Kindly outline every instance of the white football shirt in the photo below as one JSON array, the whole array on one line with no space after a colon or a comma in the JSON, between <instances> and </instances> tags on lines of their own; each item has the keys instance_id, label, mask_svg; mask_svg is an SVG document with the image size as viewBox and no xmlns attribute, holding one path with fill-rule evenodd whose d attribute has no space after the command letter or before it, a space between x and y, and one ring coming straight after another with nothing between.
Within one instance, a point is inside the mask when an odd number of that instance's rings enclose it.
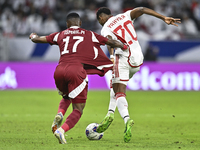
<instances>
[{"instance_id":1,"label":"white football shirt","mask_svg":"<svg viewBox=\"0 0 200 150\"><path fill-rule=\"evenodd\" d=\"M105 37L109 35L115 40L119 40L123 42L123 43L125 42L129 45L130 49L127 51L123 51L119 48L115 48L115 54L121 54L127 57L128 57L128 63L133 67L140 66L143 62L143 56L141 48L139 43L137 39L137 37L133 24L134 20L131 20L131 18L130 14L131 10L129 10L124 13L113 16L107 20L107 21L104 25L101 31L101 35L102 35Z\"/></svg>"}]
</instances>

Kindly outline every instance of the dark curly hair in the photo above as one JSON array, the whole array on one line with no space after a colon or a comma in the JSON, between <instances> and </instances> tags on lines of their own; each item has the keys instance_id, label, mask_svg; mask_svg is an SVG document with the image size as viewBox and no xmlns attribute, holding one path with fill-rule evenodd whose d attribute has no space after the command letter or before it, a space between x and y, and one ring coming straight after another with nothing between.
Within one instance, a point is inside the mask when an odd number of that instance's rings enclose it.
<instances>
[{"instance_id":1,"label":"dark curly hair","mask_svg":"<svg viewBox=\"0 0 200 150\"><path fill-rule=\"evenodd\" d=\"M96 16L98 20L100 19L99 16L103 13L109 15L111 15L111 12L109 8L105 7L102 7L98 9L96 13Z\"/></svg>"},{"instance_id":2,"label":"dark curly hair","mask_svg":"<svg viewBox=\"0 0 200 150\"><path fill-rule=\"evenodd\" d=\"M80 16L76 13L71 13L67 15L66 20L68 20L74 18L79 18L80 20Z\"/></svg>"}]
</instances>

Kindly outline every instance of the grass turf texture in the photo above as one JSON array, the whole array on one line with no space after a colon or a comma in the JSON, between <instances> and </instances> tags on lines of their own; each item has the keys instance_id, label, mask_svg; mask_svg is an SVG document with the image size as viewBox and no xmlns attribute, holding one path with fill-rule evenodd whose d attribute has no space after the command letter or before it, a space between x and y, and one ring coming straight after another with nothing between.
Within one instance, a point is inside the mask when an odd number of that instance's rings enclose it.
<instances>
[{"instance_id":1,"label":"grass turf texture","mask_svg":"<svg viewBox=\"0 0 200 150\"><path fill-rule=\"evenodd\" d=\"M123 139L124 123L117 110L115 114L115 119L107 131L105 131L103 138L98 141L89 141L85 135L85 129L87 125L93 122L100 123L106 114L109 101L109 91L89 91L86 106L82 117L76 126L65 134L69 135L66 137L68 144L64 145L58 144L57 140L53 135L51 131L51 125L55 115L56 115L59 102L61 98L56 91L0 91L0 150L33 150L54 150L58 149L63 150L67 149L74 150L108 150L112 149L117 150L123 149L146 150L175 150L179 149L190 150L195 150L200 149L200 108L200 92L180 92L176 91L170 92L161 91L157 92L149 91L127 91L127 97L129 104L129 109L131 118L134 119L135 123L132 129L132 140L128 143L124 143ZM71 111L71 105L66 114L67 116Z\"/></svg>"}]
</instances>

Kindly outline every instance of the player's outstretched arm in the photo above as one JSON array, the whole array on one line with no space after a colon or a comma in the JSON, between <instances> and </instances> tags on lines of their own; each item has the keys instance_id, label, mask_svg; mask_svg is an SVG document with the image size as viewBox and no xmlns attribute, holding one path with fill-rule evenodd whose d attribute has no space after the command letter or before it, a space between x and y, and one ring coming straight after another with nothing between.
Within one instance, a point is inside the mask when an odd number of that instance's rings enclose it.
<instances>
[{"instance_id":1,"label":"player's outstretched arm","mask_svg":"<svg viewBox=\"0 0 200 150\"><path fill-rule=\"evenodd\" d=\"M47 36L39 36L35 33L31 33L29 37L29 39L30 39L35 43L48 43L46 37Z\"/></svg>"},{"instance_id":2,"label":"player's outstretched arm","mask_svg":"<svg viewBox=\"0 0 200 150\"><path fill-rule=\"evenodd\" d=\"M162 20L169 25L171 24L172 25L179 26L175 23L181 23L181 19L177 18L177 19L171 17L167 17L158 13L155 11L151 9L143 7L136 7L138 8L133 9L130 14L131 16L131 18L132 20L139 17L140 16L144 14L150 15L158 18Z\"/></svg>"}]
</instances>

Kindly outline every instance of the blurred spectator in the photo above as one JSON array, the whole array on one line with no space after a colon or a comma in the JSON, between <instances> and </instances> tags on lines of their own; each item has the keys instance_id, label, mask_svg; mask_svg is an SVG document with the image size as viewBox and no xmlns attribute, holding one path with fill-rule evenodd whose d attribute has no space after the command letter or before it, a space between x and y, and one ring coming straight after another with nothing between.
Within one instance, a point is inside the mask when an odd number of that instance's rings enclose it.
<instances>
[{"instance_id":1,"label":"blurred spectator","mask_svg":"<svg viewBox=\"0 0 200 150\"><path fill-rule=\"evenodd\" d=\"M54 13L54 19L55 17L60 28L60 30L62 30L66 29L66 20L67 10L70 9L72 4L70 3L69 2L67 6L66 3L63 1L58 1L56 7L56 11Z\"/></svg>"},{"instance_id":2,"label":"blurred spectator","mask_svg":"<svg viewBox=\"0 0 200 150\"><path fill-rule=\"evenodd\" d=\"M54 26L56 31L60 29L62 30L66 28L66 23L65 19L67 14L71 12L77 12L82 18L82 27L99 33L101 27L97 22L95 13L98 8L104 6L109 7L114 14L117 13L123 12L136 7L147 7L153 9L158 12L167 16L172 16L175 18L182 18L182 25L178 28L168 26L154 18L149 17L148 15L144 15L138 19L135 23L136 30L140 37L142 41L155 40L177 40L183 38L199 38L198 34L200 30L200 4L199 0L176 0L178 1L170 0L136 0L132 1L128 0L65 0L0 0L0 24L5 36L6 35L13 36L15 32L18 35L25 35L34 32L41 33L42 27L47 26L52 30ZM50 13L54 19L48 18ZM175 33L172 37L172 32ZM48 22L51 25L47 25ZM28 31L26 30L28 25Z\"/></svg>"},{"instance_id":3,"label":"blurred spectator","mask_svg":"<svg viewBox=\"0 0 200 150\"><path fill-rule=\"evenodd\" d=\"M200 2L197 2L195 7L194 8L194 15L195 17L198 21L200 24Z\"/></svg>"},{"instance_id":4,"label":"blurred spectator","mask_svg":"<svg viewBox=\"0 0 200 150\"><path fill-rule=\"evenodd\" d=\"M15 0L13 1L12 2L12 7L14 11L16 11L22 6L25 6L26 2L26 0ZM24 7L22 7L22 8L23 8ZM24 8L25 10L25 7Z\"/></svg>"},{"instance_id":5,"label":"blurred spectator","mask_svg":"<svg viewBox=\"0 0 200 150\"><path fill-rule=\"evenodd\" d=\"M46 0L32 0L32 1L34 5L34 7L41 9L45 4L46 2Z\"/></svg>"},{"instance_id":6,"label":"blurred spectator","mask_svg":"<svg viewBox=\"0 0 200 150\"><path fill-rule=\"evenodd\" d=\"M0 6L1 10L8 9L12 9L12 1L10 0L0 0Z\"/></svg>"},{"instance_id":7,"label":"blurred spectator","mask_svg":"<svg viewBox=\"0 0 200 150\"><path fill-rule=\"evenodd\" d=\"M91 2L95 2L98 9L100 7L105 7L106 5L107 0L96 0Z\"/></svg>"},{"instance_id":8,"label":"blurred spectator","mask_svg":"<svg viewBox=\"0 0 200 150\"><path fill-rule=\"evenodd\" d=\"M123 1L121 0L107 0L107 8L108 6L111 11L113 15L114 13L114 15L117 14L122 13L122 11Z\"/></svg>"},{"instance_id":9,"label":"blurred spectator","mask_svg":"<svg viewBox=\"0 0 200 150\"><path fill-rule=\"evenodd\" d=\"M59 31L59 27L56 21L57 20L54 20L52 15L50 13L47 18L44 22L42 27L43 31L43 34L47 34L46 35L51 33L58 32Z\"/></svg>"},{"instance_id":10,"label":"blurred spectator","mask_svg":"<svg viewBox=\"0 0 200 150\"><path fill-rule=\"evenodd\" d=\"M7 10L6 8L2 14L1 19L1 24L4 37L5 36L9 37L13 37L14 35L14 21L15 23L14 19L15 19L13 14L11 10L7 8Z\"/></svg>"},{"instance_id":11,"label":"blurred spectator","mask_svg":"<svg viewBox=\"0 0 200 150\"><path fill-rule=\"evenodd\" d=\"M30 31L29 30L30 34L32 32L41 33L42 25L42 16L41 15L37 13L35 13L31 14L29 17L28 15L27 21Z\"/></svg>"},{"instance_id":12,"label":"blurred spectator","mask_svg":"<svg viewBox=\"0 0 200 150\"><path fill-rule=\"evenodd\" d=\"M156 47L151 45L150 45L149 44L145 54L144 55L144 60L147 61L156 61L158 56L159 50L160 49Z\"/></svg>"},{"instance_id":13,"label":"blurred spectator","mask_svg":"<svg viewBox=\"0 0 200 150\"><path fill-rule=\"evenodd\" d=\"M96 5L94 3L90 3L87 7L87 9L85 9L85 13L89 21L96 21Z\"/></svg>"},{"instance_id":14,"label":"blurred spectator","mask_svg":"<svg viewBox=\"0 0 200 150\"><path fill-rule=\"evenodd\" d=\"M29 29L28 23L26 19L26 17L23 13L19 13L15 21L15 31L16 35L23 35L28 33Z\"/></svg>"},{"instance_id":15,"label":"blurred spectator","mask_svg":"<svg viewBox=\"0 0 200 150\"><path fill-rule=\"evenodd\" d=\"M181 23L179 30L180 28L181 32L187 35L197 35L198 34L198 30L194 21L195 20L193 20L190 18L189 17L187 14L185 14L183 15L182 24Z\"/></svg>"},{"instance_id":16,"label":"blurred spectator","mask_svg":"<svg viewBox=\"0 0 200 150\"><path fill-rule=\"evenodd\" d=\"M84 6L85 7L83 2L85 1L82 0L73 0L73 7L72 8L68 13L74 12L78 13L80 17L83 17L85 12L84 12L83 8L84 10Z\"/></svg>"},{"instance_id":17,"label":"blurred spectator","mask_svg":"<svg viewBox=\"0 0 200 150\"><path fill-rule=\"evenodd\" d=\"M165 3L160 3L160 4L155 6L155 11L166 16L170 16L171 12L172 12L172 8L171 5L167 4L167 1L166 3L164 2Z\"/></svg>"},{"instance_id":18,"label":"blurred spectator","mask_svg":"<svg viewBox=\"0 0 200 150\"><path fill-rule=\"evenodd\" d=\"M14 32L13 28L14 24L14 21L13 21L11 16L6 16L6 19L2 21L2 25L3 35L9 37L13 37L14 36Z\"/></svg>"},{"instance_id":19,"label":"blurred spectator","mask_svg":"<svg viewBox=\"0 0 200 150\"><path fill-rule=\"evenodd\" d=\"M53 8L55 7L50 7L49 1L50 2L49 0L46 0L45 4L44 4L42 8L41 6L41 14L43 17L43 19L46 19L50 13L53 13Z\"/></svg>"},{"instance_id":20,"label":"blurred spectator","mask_svg":"<svg viewBox=\"0 0 200 150\"><path fill-rule=\"evenodd\" d=\"M95 31L96 29L96 22L97 24L96 15L96 7L94 3L90 3L90 5L89 3L85 11L85 14L82 18L82 27L88 30L90 30Z\"/></svg>"}]
</instances>

